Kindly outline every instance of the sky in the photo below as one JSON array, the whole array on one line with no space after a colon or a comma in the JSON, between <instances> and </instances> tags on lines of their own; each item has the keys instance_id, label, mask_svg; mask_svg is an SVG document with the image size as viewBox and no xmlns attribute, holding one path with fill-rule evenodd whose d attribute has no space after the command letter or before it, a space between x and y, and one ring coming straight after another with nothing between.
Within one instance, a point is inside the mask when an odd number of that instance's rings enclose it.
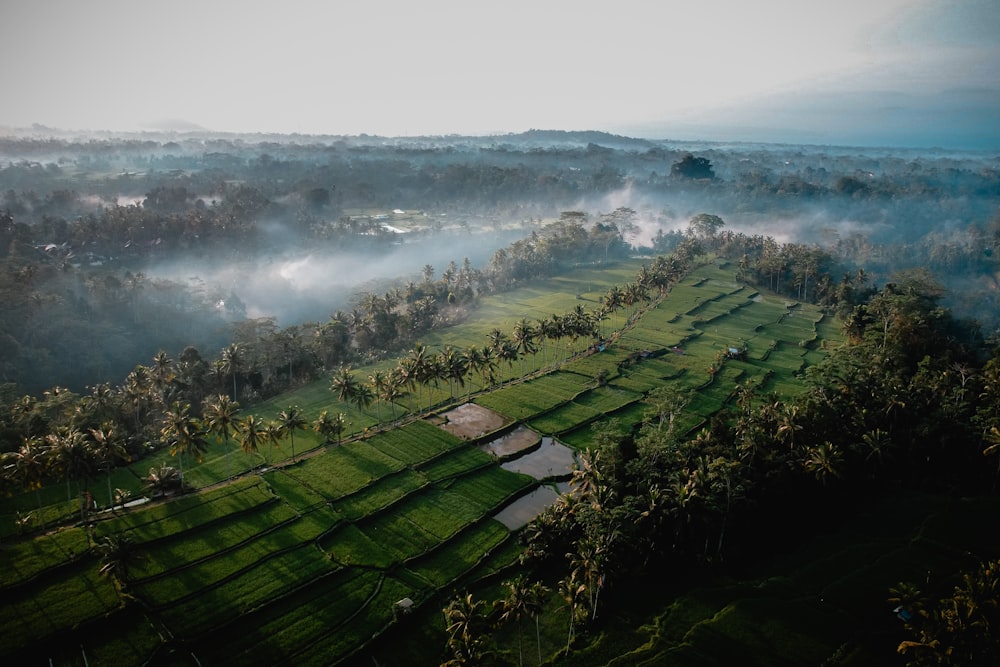
<instances>
[{"instance_id":1,"label":"sky","mask_svg":"<svg viewBox=\"0 0 1000 667\"><path fill-rule=\"evenodd\" d=\"M5 0L0 7L0 127L45 126L70 130L134 131L164 129L240 132L399 136L508 133L533 129L596 130L660 139L732 140L1000 149L1000 0L682 0L511 0L485 3L468 0L261 1Z\"/></svg>"}]
</instances>

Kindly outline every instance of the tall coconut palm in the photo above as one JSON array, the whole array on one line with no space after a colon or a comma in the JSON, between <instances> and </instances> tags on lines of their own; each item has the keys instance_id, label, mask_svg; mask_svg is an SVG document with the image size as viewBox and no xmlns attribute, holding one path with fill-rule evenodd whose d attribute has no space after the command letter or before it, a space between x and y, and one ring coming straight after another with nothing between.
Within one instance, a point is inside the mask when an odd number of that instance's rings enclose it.
<instances>
[{"instance_id":1,"label":"tall coconut palm","mask_svg":"<svg viewBox=\"0 0 1000 667\"><path fill-rule=\"evenodd\" d=\"M401 387L407 387L409 396L408 409L411 414L414 412L414 395L417 383L416 375L417 376L415 364L409 357L404 357L398 360L397 366L394 370Z\"/></svg>"},{"instance_id":2,"label":"tall coconut palm","mask_svg":"<svg viewBox=\"0 0 1000 667\"><path fill-rule=\"evenodd\" d=\"M500 621L505 622L513 621L517 627L517 638L519 662L520 667L524 664L521 627L521 620L529 613L530 587L525 576L521 574L513 579L504 582L505 595L501 602L501 610Z\"/></svg>"},{"instance_id":3,"label":"tall coconut palm","mask_svg":"<svg viewBox=\"0 0 1000 667\"><path fill-rule=\"evenodd\" d=\"M432 358L425 344L419 343L410 350L407 357L412 374L414 383L419 387L427 384L432 376ZM423 409L422 404L422 391L419 391L417 400L418 410L422 413Z\"/></svg>"},{"instance_id":4,"label":"tall coconut palm","mask_svg":"<svg viewBox=\"0 0 1000 667\"><path fill-rule=\"evenodd\" d=\"M266 444L266 424L258 417L254 415L250 415L236 422L236 431L242 451L249 456L250 455L260 453L261 446Z\"/></svg>"},{"instance_id":5,"label":"tall coconut palm","mask_svg":"<svg viewBox=\"0 0 1000 667\"><path fill-rule=\"evenodd\" d=\"M336 415L330 415L327 410L322 411L313 425L313 429L323 437L328 443L335 439L340 445L342 435L346 427L347 422L344 413L339 413Z\"/></svg>"},{"instance_id":6,"label":"tall coconut palm","mask_svg":"<svg viewBox=\"0 0 1000 667\"><path fill-rule=\"evenodd\" d=\"M521 318L515 325L512 332L512 339L520 355L521 361L521 376L525 376L524 362L527 356L537 354L537 348L535 341L537 334L536 330L526 318Z\"/></svg>"},{"instance_id":7,"label":"tall coconut palm","mask_svg":"<svg viewBox=\"0 0 1000 667\"><path fill-rule=\"evenodd\" d=\"M391 411L393 424L396 420L396 401L403 396L405 380L398 367L388 372L387 381L383 393L383 400L389 404Z\"/></svg>"},{"instance_id":8,"label":"tall coconut palm","mask_svg":"<svg viewBox=\"0 0 1000 667\"><path fill-rule=\"evenodd\" d=\"M291 448L291 457L294 462L295 460L294 439L295 431L308 427L308 422L303 415L301 409L297 406L290 406L279 413L278 420L282 433L289 436Z\"/></svg>"},{"instance_id":9,"label":"tall coconut palm","mask_svg":"<svg viewBox=\"0 0 1000 667\"><path fill-rule=\"evenodd\" d=\"M571 575L559 581L559 590L568 607L569 617L566 652L569 653L575 633L575 629L577 622L577 614L579 599L586 589L585 585L577 579L576 571L574 570Z\"/></svg>"},{"instance_id":10,"label":"tall coconut palm","mask_svg":"<svg viewBox=\"0 0 1000 667\"><path fill-rule=\"evenodd\" d=\"M137 432L141 429L143 408L147 408L152 401L151 383L148 370L145 366L139 365L126 376L122 390L125 400L132 408L134 412L134 427Z\"/></svg>"},{"instance_id":11,"label":"tall coconut palm","mask_svg":"<svg viewBox=\"0 0 1000 667\"><path fill-rule=\"evenodd\" d=\"M479 366L479 370L481 378L481 386L484 388L493 386L496 381L497 357L492 347L485 345L480 349L481 359Z\"/></svg>"},{"instance_id":12,"label":"tall coconut palm","mask_svg":"<svg viewBox=\"0 0 1000 667\"><path fill-rule=\"evenodd\" d=\"M262 432L263 436L262 444L264 445L265 452L269 451L268 446L278 448L282 435L282 429L280 423L275 420L270 420L265 425ZM265 463L269 464L269 456L265 455Z\"/></svg>"},{"instance_id":13,"label":"tall coconut palm","mask_svg":"<svg viewBox=\"0 0 1000 667\"><path fill-rule=\"evenodd\" d=\"M106 472L109 499L108 506L113 508L114 500L111 485L111 472L118 463L126 460L127 456L124 444L124 436L113 422L104 422L98 429L89 429L93 450L101 468Z\"/></svg>"},{"instance_id":14,"label":"tall coconut palm","mask_svg":"<svg viewBox=\"0 0 1000 667\"><path fill-rule=\"evenodd\" d=\"M542 663L540 636L540 627L539 619L550 593L550 589L540 582L535 582L528 588L525 600L525 606L527 613L531 615L535 622L536 632L536 644L538 663L539 667Z\"/></svg>"},{"instance_id":15,"label":"tall coconut palm","mask_svg":"<svg viewBox=\"0 0 1000 667\"><path fill-rule=\"evenodd\" d=\"M103 577L110 577L114 582L118 596L124 598L127 584L131 578L130 568L137 562L143 559L143 554L139 551L133 538L125 533L104 536L97 544L95 550L100 560L99 574Z\"/></svg>"},{"instance_id":16,"label":"tall coconut palm","mask_svg":"<svg viewBox=\"0 0 1000 667\"><path fill-rule=\"evenodd\" d=\"M353 403L363 415L365 409L369 407L374 400L374 394L370 386L366 384L359 384L353 396Z\"/></svg>"},{"instance_id":17,"label":"tall coconut palm","mask_svg":"<svg viewBox=\"0 0 1000 667\"><path fill-rule=\"evenodd\" d=\"M447 664L455 667L481 665L493 654L489 647L487 631L489 626L483 602L474 599L471 592L453 599L443 610L447 631L449 636L448 645L454 656Z\"/></svg>"},{"instance_id":18,"label":"tall coconut palm","mask_svg":"<svg viewBox=\"0 0 1000 667\"><path fill-rule=\"evenodd\" d=\"M647 293L644 287L637 282L631 282L624 285L623 292L622 301L627 310L627 320L630 320L636 313L637 309L633 310L633 307L637 305L646 298Z\"/></svg>"},{"instance_id":19,"label":"tall coconut palm","mask_svg":"<svg viewBox=\"0 0 1000 667\"><path fill-rule=\"evenodd\" d=\"M498 363L504 361L507 363L509 374L508 380L512 382L514 373L513 366L519 357L519 353L517 345L508 339L502 345L497 354ZM503 383L501 375L501 385Z\"/></svg>"},{"instance_id":20,"label":"tall coconut palm","mask_svg":"<svg viewBox=\"0 0 1000 667\"><path fill-rule=\"evenodd\" d=\"M576 342L579 338L592 338L597 336L598 332L597 325L597 321L594 315L584 309L582 305L577 305L565 318L568 333L574 346ZM572 351L575 353L575 346Z\"/></svg>"},{"instance_id":21,"label":"tall coconut palm","mask_svg":"<svg viewBox=\"0 0 1000 667\"><path fill-rule=\"evenodd\" d=\"M344 403L353 403L360 384L348 365L340 368L332 377L330 388L337 396L340 401Z\"/></svg>"},{"instance_id":22,"label":"tall coconut palm","mask_svg":"<svg viewBox=\"0 0 1000 667\"><path fill-rule=\"evenodd\" d=\"M816 446L808 447L803 465L806 471L812 474L825 486L832 476L840 478L843 456L838 447L828 440Z\"/></svg>"},{"instance_id":23,"label":"tall coconut palm","mask_svg":"<svg viewBox=\"0 0 1000 667\"><path fill-rule=\"evenodd\" d=\"M453 346L449 345L437 355L437 365L440 370L443 377L448 380L449 386L449 397L453 400L455 395L454 386L456 381L464 388L464 378L466 370L461 355Z\"/></svg>"},{"instance_id":24,"label":"tall coconut palm","mask_svg":"<svg viewBox=\"0 0 1000 667\"><path fill-rule=\"evenodd\" d=\"M60 427L57 431L46 436L52 463L60 470L66 482L67 488L67 502L72 501L71 480L77 480L80 491L80 500L81 520L85 519L88 492L86 486L97 467L97 460L85 434L77 428Z\"/></svg>"},{"instance_id":25,"label":"tall coconut palm","mask_svg":"<svg viewBox=\"0 0 1000 667\"><path fill-rule=\"evenodd\" d=\"M203 414L208 432L224 439L225 446L226 470L227 479L231 478L231 473L229 457L230 443L230 436L236 429L240 404L224 394L218 394L215 399L206 399L204 407Z\"/></svg>"},{"instance_id":26,"label":"tall coconut palm","mask_svg":"<svg viewBox=\"0 0 1000 667\"><path fill-rule=\"evenodd\" d=\"M190 453L195 455L196 461L200 462L202 454L207 450L207 443L205 439L205 430L199 421L190 414L190 404L175 401L165 413L161 431L161 435L170 447L171 455L178 455L180 477L183 482L183 458L184 454Z\"/></svg>"},{"instance_id":27,"label":"tall coconut palm","mask_svg":"<svg viewBox=\"0 0 1000 667\"><path fill-rule=\"evenodd\" d=\"M174 376L171 367L173 362L167 353L161 350L153 358L153 365L151 370L151 374L153 385L157 393L157 397L161 402L165 400L168 385L172 381Z\"/></svg>"},{"instance_id":28,"label":"tall coconut palm","mask_svg":"<svg viewBox=\"0 0 1000 667\"><path fill-rule=\"evenodd\" d=\"M467 400L471 400L472 386L472 378L474 374L480 373L482 365L484 362L481 348L476 345L471 345L463 350L461 354L469 379L468 386L468 393Z\"/></svg>"},{"instance_id":29,"label":"tall coconut palm","mask_svg":"<svg viewBox=\"0 0 1000 667\"><path fill-rule=\"evenodd\" d=\"M39 509L41 513L42 506L39 492L48 469L47 454L43 439L36 437L24 439L21 446L18 450L3 454L3 468L6 469L10 466L17 481L25 491L34 490Z\"/></svg>"},{"instance_id":30,"label":"tall coconut palm","mask_svg":"<svg viewBox=\"0 0 1000 667\"><path fill-rule=\"evenodd\" d=\"M622 305L623 294L622 290L616 285L610 288L604 296L602 300L603 306L607 309L608 313L614 316ZM613 318L612 323L612 329L617 331L617 327Z\"/></svg>"},{"instance_id":31,"label":"tall coconut palm","mask_svg":"<svg viewBox=\"0 0 1000 667\"><path fill-rule=\"evenodd\" d=\"M510 339L504 332L497 328L493 328L487 335L487 345L495 359L499 361L507 360L508 355L508 351L510 347ZM501 373L500 384L503 385L503 379Z\"/></svg>"},{"instance_id":32,"label":"tall coconut palm","mask_svg":"<svg viewBox=\"0 0 1000 667\"><path fill-rule=\"evenodd\" d=\"M552 342L553 348L553 361L555 361L558 355L558 341L566 335L565 323L562 317L556 314L554 314L545 321L544 335L546 339Z\"/></svg>"},{"instance_id":33,"label":"tall coconut palm","mask_svg":"<svg viewBox=\"0 0 1000 667\"><path fill-rule=\"evenodd\" d=\"M389 379L389 375L386 371L376 370L368 376L368 383L372 393L372 396L376 406L376 412L377 426L381 427L382 420L381 415L381 405Z\"/></svg>"},{"instance_id":34,"label":"tall coconut palm","mask_svg":"<svg viewBox=\"0 0 1000 667\"><path fill-rule=\"evenodd\" d=\"M233 386L233 400L238 399L237 384L237 377L245 362L242 350L238 343L233 343L222 350L221 357L221 368L225 374L232 376Z\"/></svg>"},{"instance_id":35,"label":"tall coconut palm","mask_svg":"<svg viewBox=\"0 0 1000 667\"><path fill-rule=\"evenodd\" d=\"M171 491L183 489L183 482L177 469L163 462L157 466L151 467L147 476L143 478L145 488L151 496L158 494L165 494Z\"/></svg>"}]
</instances>

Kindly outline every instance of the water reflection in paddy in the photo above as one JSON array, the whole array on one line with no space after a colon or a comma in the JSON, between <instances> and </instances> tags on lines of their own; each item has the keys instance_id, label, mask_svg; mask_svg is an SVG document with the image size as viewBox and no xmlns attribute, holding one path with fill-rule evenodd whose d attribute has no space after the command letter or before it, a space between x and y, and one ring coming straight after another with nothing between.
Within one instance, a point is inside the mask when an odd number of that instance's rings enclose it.
<instances>
[{"instance_id":1,"label":"water reflection in paddy","mask_svg":"<svg viewBox=\"0 0 1000 667\"><path fill-rule=\"evenodd\" d=\"M564 479L572 473L576 459L573 450L550 437L542 437L538 448L509 461L504 462L501 467L509 471L527 474L539 480L549 480ZM570 492L569 482L561 481L555 484L547 484L540 486L530 493L515 500L496 514L495 518L512 531L524 526L557 500L560 494ZM518 438L527 440L523 434Z\"/></svg>"},{"instance_id":2,"label":"water reflection in paddy","mask_svg":"<svg viewBox=\"0 0 1000 667\"><path fill-rule=\"evenodd\" d=\"M543 437L538 448L520 457L503 463L501 467L507 470L527 474L539 480L554 478L565 477L571 474L576 460L573 450L550 437Z\"/></svg>"}]
</instances>

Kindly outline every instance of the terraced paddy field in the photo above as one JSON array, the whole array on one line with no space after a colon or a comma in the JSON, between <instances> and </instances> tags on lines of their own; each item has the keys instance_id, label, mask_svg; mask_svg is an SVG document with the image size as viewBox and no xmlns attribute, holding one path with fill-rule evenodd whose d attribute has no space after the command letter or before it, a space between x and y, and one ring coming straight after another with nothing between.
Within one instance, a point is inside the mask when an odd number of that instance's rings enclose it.
<instances>
[{"instance_id":1,"label":"terraced paddy field","mask_svg":"<svg viewBox=\"0 0 1000 667\"><path fill-rule=\"evenodd\" d=\"M341 445L324 446L313 433L297 437L295 462L287 442L251 458L218 442L200 463L185 460L185 476L200 492L97 515L90 532L75 526L15 540L14 517L39 503L49 517L73 515L62 484L3 503L4 541L0 546L0 613L10 627L24 628L0 638L0 658L9 664L84 664L83 653L117 665L156 664L308 665L371 661L391 649L380 639L403 624L440 622L440 609L453 591L511 572L520 554L515 532L556 497L571 469L574 451L591 445L592 425L614 416L628 429L646 418L648 392L670 383L693 392L681 422L685 430L695 430L730 399L739 383L752 382L787 393L797 391L797 373L821 359L835 329L811 306L786 302L732 282L732 271L710 264L696 270L659 304L645 304L628 327L607 336L603 352L595 347L542 371L542 352L525 359L527 377L472 396L475 409L493 417L475 433L445 428L457 425L464 396L451 398L447 387L437 387L422 403L440 403L426 418L405 417L408 400L394 406L403 425L378 431L374 406L362 412L337 402L324 380L261 406L262 414L275 414L286 405L301 405L311 420L322 409L349 414L352 425ZM638 262L607 271L588 270L486 301L474 324L439 333L427 346L482 344L482 333L524 317L542 317L596 301L609 287L633 279ZM92 544L123 536L129 544L117 579L97 575L101 562ZM140 493L138 479L157 460L175 463L163 453L118 472L115 481ZM512 451L484 446L515 431L525 440ZM745 359L726 358L730 347L747 349ZM546 367L557 358L550 348Z\"/></svg>"}]
</instances>

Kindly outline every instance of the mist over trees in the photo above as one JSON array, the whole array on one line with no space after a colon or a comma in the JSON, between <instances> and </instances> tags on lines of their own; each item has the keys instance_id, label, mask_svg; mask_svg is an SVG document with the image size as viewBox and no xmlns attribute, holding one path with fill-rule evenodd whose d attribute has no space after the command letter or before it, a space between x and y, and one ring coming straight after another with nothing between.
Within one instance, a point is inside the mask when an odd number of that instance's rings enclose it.
<instances>
[{"instance_id":1,"label":"mist over trees","mask_svg":"<svg viewBox=\"0 0 1000 667\"><path fill-rule=\"evenodd\" d=\"M474 296L559 270L560 264L604 261L624 252L669 251L687 236L723 232L728 242L746 244L747 266L771 288L812 299L836 287L813 282L819 262L852 277L862 268L873 286L900 270L919 265L933 271L947 288L943 301L960 315L977 317L988 331L996 326L1000 187L997 156L968 153L654 141L589 132L534 131L494 137L362 137L141 135L127 137L11 136L0 138L0 286L3 296L1 379L35 393L57 384L75 389L119 380L162 349L175 356L192 347L210 365L228 343L315 336L317 331L352 331L338 352L337 334L312 354L331 364L341 355L376 355L474 306ZM383 305L363 327L354 312L375 295ZM290 360L284 382L296 375L297 361ZM697 215L709 228L687 226Z\"/></svg>"}]
</instances>

